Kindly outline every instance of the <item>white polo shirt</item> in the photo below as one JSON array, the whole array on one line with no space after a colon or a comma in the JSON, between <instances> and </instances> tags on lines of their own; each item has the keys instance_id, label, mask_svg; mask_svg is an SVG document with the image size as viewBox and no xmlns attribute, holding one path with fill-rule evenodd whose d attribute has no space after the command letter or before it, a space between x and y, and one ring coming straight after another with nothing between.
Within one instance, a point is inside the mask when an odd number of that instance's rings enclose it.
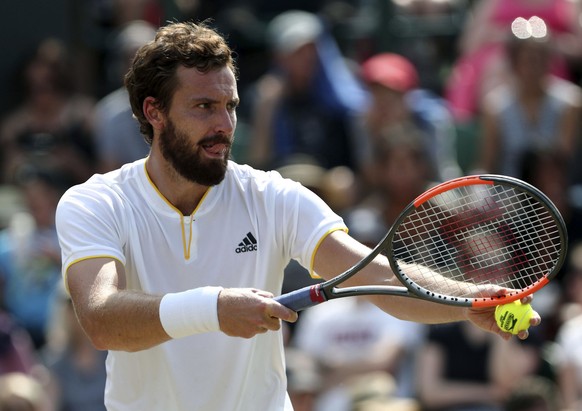
<instances>
[{"instance_id":1,"label":"white polo shirt","mask_svg":"<svg viewBox=\"0 0 582 411\"><path fill-rule=\"evenodd\" d=\"M161 195L149 178L142 159L107 174L94 176L85 183L71 188L62 198L57 209L57 225L62 251L64 275L70 265L82 259L104 256L114 257L126 266L127 288L159 295L210 285L228 287L253 287L280 294L284 269L290 259L295 259L311 270L313 257L319 243L330 231L347 229L342 220L322 200L299 184L282 178L277 172L264 172L230 162L224 181L208 191L198 207L191 216L184 216ZM109 411L134 411L153 410L176 411L209 411L292 410L286 392L282 336L280 332L270 332L248 339L229 337L219 331L173 340L136 353L110 351L107 360L107 379L105 403Z\"/></svg>"}]
</instances>

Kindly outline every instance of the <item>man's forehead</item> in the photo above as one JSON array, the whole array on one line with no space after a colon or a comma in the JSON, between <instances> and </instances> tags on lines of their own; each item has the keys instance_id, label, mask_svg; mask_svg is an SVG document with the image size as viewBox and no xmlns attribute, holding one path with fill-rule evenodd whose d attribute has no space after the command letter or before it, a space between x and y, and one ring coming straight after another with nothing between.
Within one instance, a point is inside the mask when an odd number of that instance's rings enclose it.
<instances>
[{"instance_id":1,"label":"man's forehead","mask_svg":"<svg viewBox=\"0 0 582 411\"><path fill-rule=\"evenodd\" d=\"M227 66L203 72L195 68L180 66L177 70L177 77L180 88L201 90L212 91L219 91L237 95L237 84L235 76L231 69Z\"/></svg>"}]
</instances>

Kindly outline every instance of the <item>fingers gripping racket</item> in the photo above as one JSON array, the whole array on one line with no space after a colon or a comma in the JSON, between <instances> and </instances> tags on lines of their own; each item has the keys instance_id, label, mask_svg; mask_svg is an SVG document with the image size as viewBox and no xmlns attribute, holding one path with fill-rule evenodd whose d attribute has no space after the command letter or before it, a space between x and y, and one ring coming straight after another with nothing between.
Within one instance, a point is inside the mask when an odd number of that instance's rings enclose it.
<instances>
[{"instance_id":1,"label":"fingers gripping racket","mask_svg":"<svg viewBox=\"0 0 582 411\"><path fill-rule=\"evenodd\" d=\"M333 279L279 296L276 300L296 312L331 299L350 296L380 294L414 297L451 305L479 307L494 306L511 302L533 293L547 284L559 271L565 259L567 250L567 231L560 213L546 195L531 185L515 178L497 175L482 175L457 178L435 186L418 197L404 209L382 241L361 261ZM403 286L367 286L339 287L343 282L356 274L380 254L386 255L393 271Z\"/></svg>"}]
</instances>

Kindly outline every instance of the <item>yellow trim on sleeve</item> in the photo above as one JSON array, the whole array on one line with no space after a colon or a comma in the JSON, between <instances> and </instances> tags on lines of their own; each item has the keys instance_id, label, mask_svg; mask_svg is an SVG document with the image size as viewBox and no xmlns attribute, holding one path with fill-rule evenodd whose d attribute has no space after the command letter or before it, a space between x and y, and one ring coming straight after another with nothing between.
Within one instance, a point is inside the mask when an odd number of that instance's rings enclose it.
<instances>
[{"instance_id":1,"label":"yellow trim on sleeve","mask_svg":"<svg viewBox=\"0 0 582 411\"><path fill-rule=\"evenodd\" d=\"M311 258L309 274L310 274L311 278L316 279L321 279L321 278L314 270L314 260L320 246L324 239L332 233L339 230L343 231L347 233L348 229L345 227L338 227L330 230L321 237L316 246L312 254Z\"/></svg>"},{"instance_id":2,"label":"yellow trim on sleeve","mask_svg":"<svg viewBox=\"0 0 582 411\"><path fill-rule=\"evenodd\" d=\"M67 293L69 293L68 284L67 277L68 279L68 272L71 266L82 261L93 259L102 258L109 258L117 261L123 265L124 265L120 259L114 256L108 255L96 255L92 256L89 256L77 259L68 264L63 271L63 279L65 287Z\"/></svg>"}]
</instances>

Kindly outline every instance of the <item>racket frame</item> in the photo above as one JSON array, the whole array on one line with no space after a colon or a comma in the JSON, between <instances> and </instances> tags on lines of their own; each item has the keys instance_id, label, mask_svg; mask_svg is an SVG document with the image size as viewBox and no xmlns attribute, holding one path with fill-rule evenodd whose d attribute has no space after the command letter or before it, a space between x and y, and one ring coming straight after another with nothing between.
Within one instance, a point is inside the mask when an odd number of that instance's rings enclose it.
<instances>
[{"instance_id":1,"label":"racket frame","mask_svg":"<svg viewBox=\"0 0 582 411\"><path fill-rule=\"evenodd\" d=\"M419 298L443 304L468 307L486 307L495 306L515 301L540 290L559 272L566 258L568 239L566 226L560 212L546 195L530 184L512 177L492 174L459 177L437 185L420 195L403 210L385 236L372 250L369 254L350 268L339 275L326 281L290 292L275 298L279 302L296 311L304 309L331 299L353 296L366 295L387 295ZM441 193L464 186L483 185L494 185L497 183L509 185L522 192L526 192L538 201L554 218L557 224L560 240L561 248L559 256L551 271L532 284L515 293L510 290L507 294L478 298L471 298L447 296L427 289L414 282L400 267L393 256L391 244L399 226L415 209ZM340 287L338 286L359 272L384 251L387 251L387 258L394 275L401 281L402 286L375 285Z\"/></svg>"}]
</instances>

